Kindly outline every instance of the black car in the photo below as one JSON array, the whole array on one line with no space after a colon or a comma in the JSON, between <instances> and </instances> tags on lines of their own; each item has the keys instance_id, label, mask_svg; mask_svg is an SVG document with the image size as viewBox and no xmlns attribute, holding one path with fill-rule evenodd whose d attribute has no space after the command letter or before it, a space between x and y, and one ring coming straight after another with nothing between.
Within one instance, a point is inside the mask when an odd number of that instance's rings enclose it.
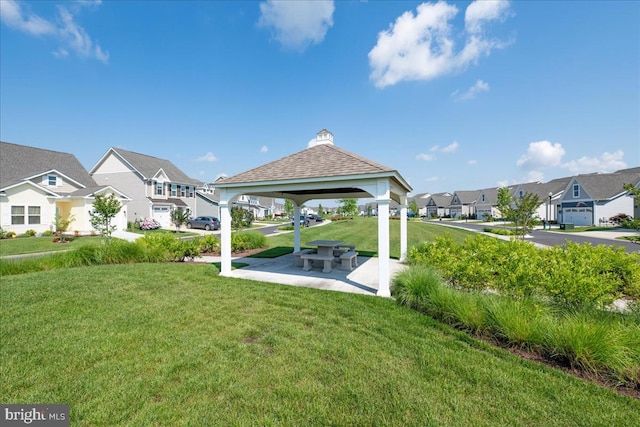
<instances>
[{"instance_id":1,"label":"black car","mask_svg":"<svg viewBox=\"0 0 640 427\"><path fill-rule=\"evenodd\" d=\"M188 229L194 228L198 228L208 230L218 230L220 227L220 223L219 219L215 217L205 216L201 216L194 219L189 220L186 225Z\"/></svg>"}]
</instances>

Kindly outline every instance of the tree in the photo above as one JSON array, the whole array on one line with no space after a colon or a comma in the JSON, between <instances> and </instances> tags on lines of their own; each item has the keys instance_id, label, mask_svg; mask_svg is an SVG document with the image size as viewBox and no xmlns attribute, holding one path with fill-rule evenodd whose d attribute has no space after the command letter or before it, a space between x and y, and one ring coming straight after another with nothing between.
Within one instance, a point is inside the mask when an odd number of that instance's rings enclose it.
<instances>
[{"instance_id":1,"label":"tree","mask_svg":"<svg viewBox=\"0 0 640 427\"><path fill-rule=\"evenodd\" d=\"M99 194L95 195L95 200L93 205L94 209L90 214L90 221L94 229L98 230L103 237L107 239L111 237L112 232L116 230L116 226L111 224L111 220L120 212L122 205L113 193L108 196Z\"/></svg>"},{"instance_id":2,"label":"tree","mask_svg":"<svg viewBox=\"0 0 640 427\"><path fill-rule=\"evenodd\" d=\"M172 222L176 227L176 233L178 232L181 226L189 220L190 213L190 209L175 208L177 209L172 210L170 216Z\"/></svg>"},{"instance_id":3,"label":"tree","mask_svg":"<svg viewBox=\"0 0 640 427\"><path fill-rule=\"evenodd\" d=\"M318 208L318 215L323 216L324 214L323 208L321 203L320 205L319 203Z\"/></svg>"},{"instance_id":4,"label":"tree","mask_svg":"<svg viewBox=\"0 0 640 427\"><path fill-rule=\"evenodd\" d=\"M284 204L284 211L287 218L292 218L294 214L294 207L293 202L289 199L285 199Z\"/></svg>"},{"instance_id":5,"label":"tree","mask_svg":"<svg viewBox=\"0 0 640 427\"><path fill-rule=\"evenodd\" d=\"M512 210L511 205L513 202L513 198L508 187L502 187L498 189L497 196L497 202L496 206L500 211L501 217L503 221L512 219Z\"/></svg>"},{"instance_id":6,"label":"tree","mask_svg":"<svg viewBox=\"0 0 640 427\"><path fill-rule=\"evenodd\" d=\"M250 227L255 218L253 212L249 210L246 210L238 206L231 207L231 225L233 229L240 229L244 227Z\"/></svg>"},{"instance_id":7,"label":"tree","mask_svg":"<svg viewBox=\"0 0 640 427\"><path fill-rule=\"evenodd\" d=\"M512 209L512 213L516 226L516 232L518 232L518 226L521 226L520 230L523 237L530 231L532 230L535 223L534 213L535 213L542 203L538 195L527 192L521 197L515 199L515 208Z\"/></svg>"},{"instance_id":8,"label":"tree","mask_svg":"<svg viewBox=\"0 0 640 427\"><path fill-rule=\"evenodd\" d=\"M338 213L347 216L353 216L357 215L358 211L357 204L357 199L346 198L338 200L340 206L338 209Z\"/></svg>"},{"instance_id":9,"label":"tree","mask_svg":"<svg viewBox=\"0 0 640 427\"><path fill-rule=\"evenodd\" d=\"M633 197L634 201L634 206L640 203L640 188L632 184L624 184L623 187L629 194L629 196ZM640 218L630 218L623 221L623 227L631 229L640 230Z\"/></svg>"},{"instance_id":10,"label":"tree","mask_svg":"<svg viewBox=\"0 0 640 427\"><path fill-rule=\"evenodd\" d=\"M408 206L410 211L417 217L419 216L419 209L418 204L415 199L413 199L409 202Z\"/></svg>"},{"instance_id":11,"label":"tree","mask_svg":"<svg viewBox=\"0 0 640 427\"><path fill-rule=\"evenodd\" d=\"M59 237L59 242L65 242L64 234L68 229L70 225L75 219L75 215L68 215L63 218L58 211L55 215L55 223L56 233Z\"/></svg>"}]
</instances>

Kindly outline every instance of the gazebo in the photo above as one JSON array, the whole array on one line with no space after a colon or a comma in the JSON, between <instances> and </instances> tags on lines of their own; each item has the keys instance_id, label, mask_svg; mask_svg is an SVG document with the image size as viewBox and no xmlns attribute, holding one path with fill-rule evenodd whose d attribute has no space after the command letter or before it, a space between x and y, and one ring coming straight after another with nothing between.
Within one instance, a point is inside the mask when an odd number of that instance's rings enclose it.
<instances>
[{"instance_id":1,"label":"gazebo","mask_svg":"<svg viewBox=\"0 0 640 427\"><path fill-rule=\"evenodd\" d=\"M308 148L288 156L216 182L216 186L220 191L221 249L221 275L228 275L231 271L231 221L230 206L241 195L250 195L286 199L290 199L294 205L294 219L300 216L300 207L309 200L322 199L357 198L374 198L378 206L378 271L379 283L377 295L390 297L389 240L389 206L392 199L399 204L400 222L400 244L401 260L405 258L407 249L407 195L412 189L397 170L392 169L335 146L332 133L323 128ZM300 251L300 221L294 221L294 251Z\"/></svg>"}]
</instances>

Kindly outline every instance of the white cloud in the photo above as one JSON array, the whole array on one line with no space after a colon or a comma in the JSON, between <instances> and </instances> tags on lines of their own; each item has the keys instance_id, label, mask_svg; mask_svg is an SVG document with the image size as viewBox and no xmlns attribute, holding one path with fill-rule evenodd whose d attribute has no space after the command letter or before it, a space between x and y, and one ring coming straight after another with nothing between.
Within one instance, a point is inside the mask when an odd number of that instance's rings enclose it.
<instances>
[{"instance_id":1,"label":"white cloud","mask_svg":"<svg viewBox=\"0 0 640 427\"><path fill-rule=\"evenodd\" d=\"M376 87L383 88L402 81L421 80L429 80L453 72L462 70L470 64L477 62L480 57L488 55L493 49L505 47L505 43L487 37L484 28L488 22L506 19L509 9L509 1L486 2L478 0L468 6L465 16L465 30L454 29L450 23L458 12L458 8L443 1L435 3L423 3L418 6L414 15L412 11L406 11L391 24L390 28L379 33L377 43L369 53L369 63L372 70L370 76ZM456 34L461 34L466 38L463 48L456 52L455 45ZM478 3L492 3L492 5L476 4Z\"/></svg>"},{"instance_id":2,"label":"white cloud","mask_svg":"<svg viewBox=\"0 0 640 427\"><path fill-rule=\"evenodd\" d=\"M216 156L211 152L207 152L206 154L197 158L196 161L201 162L214 162L218 160Z\"/></svg>"},{"instance_id":3,"label":"white cloud","mask_svg":"<svg viewBox=\"0 0 640 427\"><path fill-rule=\"evenodd\" d=\"M56 31L56 27L50 22L28 11L22 10L21 6L14 0L2 0L0 3L0 19L9 27L37 36L54 34Z\"/></svg>"},{"instance_id":4,"label":"white cloud","mask_svg":"<svg viewBox=\"0 0 640 427\"><path fill-rule=\"evenodd\" d=\"M63 46L53 52L54 57L63 58L69 56L69 51L73 51L79 56L97 59L107 64L109 57L109 53L103 50L100 45L94 42L84 29L74 21L74 14L65 6L57 6L57 24L36 15L25 9L17 2L13 0L0 0L0 18L7 26L34 36L50 36L59 39ZM97 6L101 1L85 1L77 4L81 5ZM80 8L74 7L74 12L78 12Z\"/></svg>"},{"instance_id":5,"label":"white cloud","mask_svg":"<svg viewBox=\"0 0 640 427\"><path fill-rule=\"evenodd\" d=\"M434 182L442 180L443 178L436 176L430 176L432 177L428 177L424 180L427 182Z\"/></svg>"},{"instance_id":6,"label":"white cloud","mask_svg":"<svg viewBox=\"0 0 640 427\"><path fill-rule=\"evenodd\" d=\"M474 165L478 163L477 160L473 159L471 161L470 159L467 163L470 165Z\"/></svg>"},{"instance_id":7,"label":"white cloud","mask_svg":"<svg viewBox=\"0 0 640 427\"><path fill-rule=\"evenodd\" d=\"M274 38L286 48L296 50L303 51L311 44L319 44L324 38L328 30L333 24L333 13L335 9L334 0L292 1L284 1L268 0L259 4L261 14L258 25L263 27L272 28L274 32Z\"/></svg>"},{"instance_id":8,"label":"white cloud","mask_svg":"<svg viewBox=\"0 0 640 427\"><path fill-rule=\"evenodd\" d=\"M421 153L416 156L417 161L418 160L431 161L435 159L435 156L429 154Z\"/></svg>"},{"instance_id":9,"label":"white cloud","mask_svg":"<svg viewBox=\"0 0 640 427\"><path fill-rule=\"evenodd\" d=\"M446 153L450 153L454 152L458 149L460 145L457 141L453 141L452 143L445 147L441 149L441 152Z\"/></svg>"},{"instance_id":10,"label":"white cloud","mask_svg":"<svg viewBox=\"0 0 640 427\"><path fill-rule=\"evenodd\" d=\"M440 146L438 145L433 145L435 146L431 147L430 151L433 152L437 152L440 148Z\"/></svg>"},{"instance_id":11,"label":"white cloud","mask_svg":"<svg viewBox=\"0 0 640 427\"><path fill-rule=\"evenodd\" d=\"M509 13L509 1L504 0L502 1L475 1L468 6L465 13L465 27L468 32L474 34L481 33L485 24L492 21L498 21L503 22L507 17Z\"/></svg>"},{"instance_id":12,"label":"white cloud","mask_svg":"<svg viewBox=\"0 0 640 427\"><path fill-rule=\"evenodd\" d=\"M509 186L508 185L508 180L501 180L496 183L497 187L501 188Z\"/></svg>"},{"instance_id":13,"label":"white cloud","mask_svg":"<svg viewBox=\"0 0 640 427\"><path fill-rule=\"evenodd\" d=\"M553 144L547 140L530 143L526 154L523 155L517 160L516 165L526 170L534 170L543 167L548 167L559 166L565 153L564 149L560 143Z\"/></svg>"},{"instance_id":14,"label":"white cloud","mask_svg":"<svg viewBox=\"0 0 640 427\"><path fill-rule=\"evenodd\" d=\"M627 164L623 161L624 151L618 150L613 153L605 152L599 157L582 157L577 160L570 161L562 165L563 168L567 169L574 174L600 172L607 173L626 168Z\"/></svg>"},{"instance_id":15,"label":"white cloud","mask_svg":"<svg viewBox=\"0 0 640 427\"><path fill-rule=\"evenodd\" d=\"M260 150L261 153L265 153L268 152L268 147L265 145L263 145Z\"/></svg>"},{"instance_id":16,"label":"white cloud","mask_svg":"<svg viewBox=\"0 0 640 427\"><path fill-rule=\"evenodd\" d=\"M530 170L532 171L529 171L525 179L525 182L543 182L544 180L544 176L543 172L535 170Z\"/></svg>"},{"instance_id":17,"label":"white cloud","mask_svg":"<svg viewBox=\"0 0 640 427\"><path fill-rule=\"evenodd\" d=\"M457 101L462 101L474 99L478 93L484 92L488 92L490 88L488 83L487 83L482 80L477 80L475 84L465 92L461 94L457 90L450 95Z\"/></svg>"}]
</instances>

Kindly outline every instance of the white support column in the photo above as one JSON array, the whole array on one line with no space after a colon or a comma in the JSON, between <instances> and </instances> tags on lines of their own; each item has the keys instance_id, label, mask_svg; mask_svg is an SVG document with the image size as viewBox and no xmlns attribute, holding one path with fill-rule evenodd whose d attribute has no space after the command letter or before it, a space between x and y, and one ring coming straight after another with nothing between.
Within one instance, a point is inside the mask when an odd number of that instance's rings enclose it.
<instances>
[{"instance_id":1,"label":"white support column","mask_svg":"<svg viewBox=\"0 0 640 427\"><path fill-rule=\"evenodd\" d=\"M220 275L227 275L231 273L231 218L228 200L223 201L221 200L219 204L221 227L221 268Z\"/></svg>"},{"instance_id":2,"label":"white support column","mask_svg":"<svg viewBox=\"0 0 640 427\"><path fill-rule=\"evenodd\" d=\"M407 253L407 213L406 196L401 198L402 203L399 205L400 213L400 261L405 261Z\"/></svg>"},{"instance_id":3,"label":"white support column","mask_svg":"<svg viewBox=\"0 0 640 427\"><path fill-rule=\"evenodd\" d=\"M378 209L378 254L379 270L378 289L377 296L390 297L390 283L389 240L389 199L377 199Z\"/></svg>"},{"instance_id":4,"label":"white support column","mask_svg":"<svg viewBox=\"0 0 640 427\"><path fill-rule=\"evenodd\" d=\"M294 225L294 252L296 252L300 251L300 223L299 219L300 215L300 207L296 204L294 202L294 217L293 221Z\"/></svg>"}]
</instances>

